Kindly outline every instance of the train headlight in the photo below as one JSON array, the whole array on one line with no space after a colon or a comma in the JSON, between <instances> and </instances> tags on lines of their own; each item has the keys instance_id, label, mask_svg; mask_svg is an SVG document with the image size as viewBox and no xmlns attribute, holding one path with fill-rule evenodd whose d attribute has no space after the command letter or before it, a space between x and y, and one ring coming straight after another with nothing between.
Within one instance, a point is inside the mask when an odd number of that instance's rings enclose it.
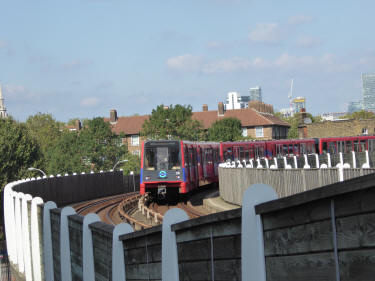
<instances>
[{"instance_id":1,"label":"train headlight","mask_svg":"<svg viewBox=\"0 0 375 281\"><path fill-rule=\"evenodd\" d=\"M180 176L176 176L177 179L180 179Z\"/></svg>"},{"instance_id":2,"label":"train headlight","mask_svg":"<svg viewBox=\"0 0 375 281\"><path fill-rule=\"evenodd\" d=\"M176 171L176 175L180 175L180 171Z\"/></svg>"},{"instance_id":3,"label":"train headlight","mask_svg":"<svg viewBox=\"0 0 375 281\"><path fill-rule=\"evenodd\" d=\"M146 180L150 180L150 176L146 176L145 179Z\"/></svg>"}]
</instances>

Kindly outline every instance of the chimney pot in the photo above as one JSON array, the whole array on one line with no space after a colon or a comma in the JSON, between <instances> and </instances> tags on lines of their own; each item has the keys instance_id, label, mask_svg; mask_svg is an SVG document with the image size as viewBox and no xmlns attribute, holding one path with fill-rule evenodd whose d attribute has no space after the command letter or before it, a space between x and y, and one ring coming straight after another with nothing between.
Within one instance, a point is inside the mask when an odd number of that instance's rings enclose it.
<instances>
[{"instance_id":1,"label":"chimney pot","mask_svg":"<svg viewBox=\"0 0 375 281\"><path fill-rule=\"evenodd\" d=\"M203 108L202 106L203 111L208 111L208 105L207 104L203 104Z\"/></svg>"},{"instance_id":2,"label":"chimney pot","mask_svg":"<svg viewBox=\"0 0 375 281\"><path fill-rule=\"evenodd\" d=\"M75 123L75 128L77 131L81 130L82 127L81 122L80 120L76 120Z\"/></svg>"},{"instance_id":3,"label":"chimney pot","mask_svg":"<svg viewBox=\"0 0 375 281\"><path fill-rule=\"evenodd\" d=\"M112 123L116 123L118 119L117 115L117 111L115 109L111 109L113 110L110 110L110 122Z\"/></svg>"},{"instance_id":4,"label":"chimney pot","mask_svg":"<svg viewBox=\"0 0 375 281\"><path fill-rule=\"evenodd\" d=\"M223 116L224 114L224 106L223 102L219 102L218 105L218 114L219 116Z\"/></svg>"}]
</instances>

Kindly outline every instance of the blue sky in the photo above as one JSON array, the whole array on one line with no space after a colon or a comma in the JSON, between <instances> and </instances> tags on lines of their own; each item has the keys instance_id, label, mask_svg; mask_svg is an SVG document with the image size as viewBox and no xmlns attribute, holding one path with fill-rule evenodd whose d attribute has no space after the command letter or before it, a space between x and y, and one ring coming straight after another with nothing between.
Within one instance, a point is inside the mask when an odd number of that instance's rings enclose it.
<instances>
[{"instance_id":1,"label":"blue sky","mask_svg":"<svg viewBox=\"0 0 375 281\"><path fill-rule=\"evenodd\" d=\"M210 109L216 109L218 101L224 101L228 91L236 91L245 96L251 86L261 85L263 92L263 100L278 109L288 106L288 95L291 79L294 78L294 95L307 97L307 112L316 113L344 111L349 101L361 99L361 72L375 72L374 1L292 1L192 0L186 1L160 0L110 0L18 1L3 1L1 6L0 29L0 80L8 112L18 120L25 120L28 116L38 112L51 113L59 120L64 121L74 117L87 118L98 116L109 116L109 109L117 109L119 115L148 114L158 104L191 104L195 111L200 111L205 102Z\"/></svg>"}]
</instances>

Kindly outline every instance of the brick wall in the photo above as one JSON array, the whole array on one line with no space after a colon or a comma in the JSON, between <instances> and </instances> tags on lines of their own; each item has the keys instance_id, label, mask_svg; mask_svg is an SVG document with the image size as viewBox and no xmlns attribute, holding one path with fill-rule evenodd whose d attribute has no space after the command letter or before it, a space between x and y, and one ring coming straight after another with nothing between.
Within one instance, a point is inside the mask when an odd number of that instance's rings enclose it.
<instances>
[{"instance_id":1,"label":"brick wall","mask_svg":"<svg viewBox=\"0 0 375 281\"><path fill-rule=\"evenodd\" d=\"M247 128L247 133L248 137L255 138L253 139L260 140L269 140L283 138L286 138L287 130L284 130L283 127L281 127L275 128L278 126L263 126L263 137L261 138L256 138L256 131L255 127ZM274 137L276 134L276 129L280 130L279 131L278 136L280 136L282 137ZM281 135L285 135L283 137Z\"/></svg>"},{"instance_id":2,"label":"brick wall","mask_svg":"<svg viewBox=\"0 0 375 281\"><path fill-rule=\"evenodd\" d=\"M364 129L367 129L368 135L375 135L375 119L369 119L367 120L351 120L333 121L329 121L307 124L303 127L299 128L299 135L302 137L315 138L328 137L351 136L362 135ZM305 135L304 136L303 131L305 131Z\"/></svg>"},{"instance_id":3,"label":"brick wall","mask_svg":"<svg viewBox=\"0 0 375 281\"><path fill-rule=\"evenodd\" d=\"M122 141L127 147L128 151L133 154L133 152L138 151L139 151L139 156L140 156L142 140L143 141L146 139L143 137L139 137L139 145L135 146L132 145L131 139L131 135L126 135L126 136Z\"/></svg>"}]
</instances>

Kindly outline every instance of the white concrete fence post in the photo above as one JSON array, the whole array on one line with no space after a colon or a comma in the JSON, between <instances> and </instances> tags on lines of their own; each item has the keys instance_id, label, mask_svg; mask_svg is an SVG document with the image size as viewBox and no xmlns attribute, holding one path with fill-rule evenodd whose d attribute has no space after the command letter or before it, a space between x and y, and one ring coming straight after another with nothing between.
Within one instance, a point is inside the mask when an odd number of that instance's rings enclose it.
<instances>
[{"instance_id":1,"label":"white concrete fence post","mask_svg":"<svg viewBox=\"0 0 375 281\"><path fill-rule=\"evenodd\" d=\"M61 210L60 225L60 254L61 276L61 280L64 281L72 281L71 267L70 244L69 233L68 216L76 214L75 210L72 207L68 206L69 207L65 207Z\"/></svg>"},{"instance_id":2,"label":"white concrete fence post","mask_svg":"<svg viewBox=\"0 0 375 281\"><path fill-rule=\"evenodd\" d=\"M167 211L163 218L162 231L162 281L179 281L178 255L177 251L177 247L176 236L175 232L171 230L171 225L184 221L189 219L189 218L185 211L177 208L174 208Z\"/></svg>"},{"instance_id":3,"label":"white concrete fence post","mask_svg":"<svg viewBox=\"0 0 375 281\"><path fill-rule=\"evenodd\" d=\"M124 251L122 241L119 240L119 236L133 232L133 229L130 224L125 223L121 223L117 225L116 225L113 231L112 244L112 280L115 281L126 281L125 259L124 255Z\"/></svg>"},{"instance_id":4,"label":"white concrete fence post","mask_svg":"<svg viewBox=\"0 0 375 281\"><path fill-rule=\"evenodd\" d=\"M30 238L30 234L29 227L30 223L28 213L28 201L32 201L32 196L29 194L24 194L22 197L22 204L21 208L22 212L21 216L22 218L22 224L23 252L24 256L25 276L25 280L27 281L31 281L33 280L32 275L32 267Z\"/></svg>"},{"instance_id":5,"label":"white concrete fence post","mask_svg":"<svg viewBox=\"0 0 375 281\"><path fill-rule=\"evenodd\" d=\"M85 216L83 220L82 235L82 252L83 274L83 280L88 281L95 281L94 260L93 248L92 233L90 227L89 229L89 224L100 221L99 215L91 213Z\"/></svg>"},{"instance_id":6,"label":"white concrete fence post","mask_svg":"<svg viewBox=\"0 0 375 281\"><path fill-rule=\"evenodd\" d=\"M241 258L242 274L242 281L266 281L266 274L263 237L263 230L261 217L255 213L255 206L261 203L276 199L278 198L276 193L271 186L264 184L254 184L247 189L244 194L242 207L241 246L242 260Z\"/></svg>"},{"instance_id":7,"label":"white concrete fence post","mask_svg":"<svg viewBox=\"0 0 375 281\"><path fill-rule=\"evenodd\" d=\"M14 193L12 189L14 185L14 183L10 183L5 186L4 191L4 216L5 230L6 238L13 237L15 237L15 225L14 210L15 212L14 205ZM6 240L9 259L9 260L15 264L17 264L17 254L16 245L14 239L8 239Z\"/></svg>"},{"instance_id":8,"label":"white concrete fence post","mask_svg":"<svg viewBox=\"0 0 375 281\"><path fill-rule=\"evenodd\" d=\"M315 154L316 162L316 168L319 168L320 167L319 158L318 154Z\"/></svg>"},{"instance_id":9,"label":"white concrete fence post","mask_svg":"<svg viewBox=\"0 0 375 281\"><path fill-rule=\"evenodd\" d=\"M32 257L33 273L33 277L35 281L42 281L42 277L41 272L42 269L40 256L41 252L39 241L40 241L39 227L38 216L38 205L42 204L43 200L39 197L36 197L32 199L31 206L31 243Z\"/></svg>"},{"instance_id":10,"label":"white concrete fence post","mask_svg":"<svg viewBox=\"0 0 375 281\"><path fill-rule=\"evenodd\" d=\"M50 216L50 210L53 209L57 208L57 206L55 202L49 201L44 204L43 217L43 242L44 260L44 264L45 280L48 281L54 281L53 256L52 239L51 223Z\"/></svg>"},{"instance_id":11,"label":"white concrete fence post","mask_svg":"<svg viewBox=\"0 0 375 281\"><path fill-rule=\"evenodd\" d=\"M18 269L20 273L24 273L24 257L23 252L24 246L23 248L22 229L21 206L21 202L20 201L24 195L24 194L20 192L15 194L15 217L16 231L15 233L17 252Z\"/></svg>"}]
</instances>

